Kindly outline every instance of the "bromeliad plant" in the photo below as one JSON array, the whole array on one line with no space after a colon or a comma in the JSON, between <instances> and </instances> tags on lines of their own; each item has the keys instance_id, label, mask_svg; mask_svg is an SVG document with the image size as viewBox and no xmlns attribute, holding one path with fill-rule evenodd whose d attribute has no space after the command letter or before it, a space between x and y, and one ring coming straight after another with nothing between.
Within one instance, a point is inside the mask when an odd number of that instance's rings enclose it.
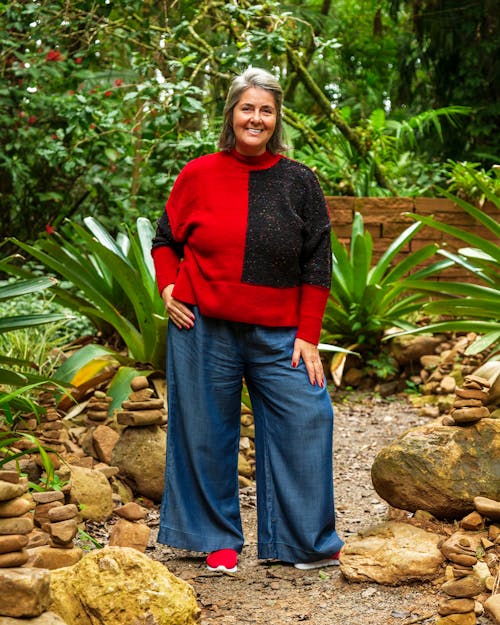
<instances>
[{"instance_id":1,"label":"bromeliad plant","mask_svg":"<svg viewBox=\"0 0 500 625\"><path fill-rule=\"evenodd\" d=\"M361 214L356 213L353 222L350 249L346 249L332 231L333 272L331 290L325 314L321 339L323 343L337 343L362 354L365 359L379 354L381 341L385 332L394 327L409 330L416 327L410 320L411 316L420 310L428 295L411 287L408 274L412 273L412 280L424 281L430 276L451 265L452 260L441 260L416 269L434 255L438 248L437 244L430 244L408 255L400 262L393 264L396 256L422 226L417 223L411 225L395 239L378 261L372 267L373 255L373 246L371 234L365 230Z\"/></svg>"},{"instance_id":2,"label":"bromeliad plant","mask_svg":"<svg viewBox=\"0 0 500 625\"><path fill-rule=\"evenodd\" d=\"M128 228L114 237L95 219L87 216L84 220L85 227L74 222L66 221L60 233L54 232L37 240L33 245L14 239L10 240L42 264L48 273L55 273L67 283L54 288L55 298L65 306L87 316L106 339L111 337L114 331L127 347L129 359L158 368L164 368L165 338L167 319L164 305L156 287L154 268L150 252L154 231L151 222L145 218L138 218L136 225L136 233L132 233ZM18 275L26 275L26 270L10 265L7 270Z\"/></svg>"},{"instance_id":3,"label":"bromeliad plant","mask_svg":"<svg viewBox=\"0 0 500 625\"><path fill-rule=\"evenodd\" d=\"M460 248L456 254L440 248L439 253L472 273L474 277L474 283L420 281L416 275L408 283L410 287L439 297L423 306L424 311L433 315L445 316L447 320L442 320L418 329L419 332L468 332L472 331L482 335L466 349L466 354L475 354L487 349L497 350L500 346L500 247L498 242L488 240L462 229L448 225L433 218L414 214L409 215L421 224L429 226L465 242L469 246ZM461 207L490 231L498 241L500 237L500 220L495 220L486 213L472 204L440 188L442 194ZM476 188L500 211L500 197L482 180L475 175Z\"/></svg>"}]
</instances>

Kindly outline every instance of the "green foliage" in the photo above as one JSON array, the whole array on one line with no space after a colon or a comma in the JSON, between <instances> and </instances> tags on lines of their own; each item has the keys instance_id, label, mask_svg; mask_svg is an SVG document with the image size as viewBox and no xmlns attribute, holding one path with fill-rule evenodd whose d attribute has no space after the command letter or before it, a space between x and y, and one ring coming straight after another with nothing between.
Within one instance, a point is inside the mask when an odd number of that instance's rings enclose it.
<instances>
[{"instance_id":1,"label":"green foliage","mask_svg":"<svg viewBox=\"0 0 500 625\"><path fill-rule=\"evenodd\" d=\"M424 112L402 121L389 118L383 109L375 109L368 118L359 122L359 131L368 150L366 157L362 158L354 151L349 143L335 126L324 129L322 121L316 122L313 117L304 115L297 116L288 110L285 119L292 128L307 134L309 141L304 147L294 149L294 157L306 163L319 174L325 193L335 195L378 196L392 195L396 188L399 196L420 196L430 194L436 184L445 182L447 169L429 157L425 141L432 136L442 141L442 121L457 125L460 117L470 113L470 108L451 106L442 109ZM381 187L375 175L374 157L384 164L384 172L391 181L392 189ZM344 107L340 112L345 121L351 124L353 112L349 107Z\"/></svg>"},{"instance_id":2,"label":"green foliage","mask_svg":"<svg viewBox=\"0 0 500 625\"><path fill-rule=\"evenodd\" d=\"M398 74L393 92L395 104L414 108L438 108L451 103L474 107L474 113L465 126L458 130L448 127L442 152L455 160L467 159L491 163L497 161L499 152L498 136L500 67L500 23L497 3L487 0L390 0L391 11L396 23L401 24L399 45Z\"/></svg>"},{"instance_id":3,"label":"green foliage","mask_svg":"<svg viewBox=\"0 0 500 625\"><path fill-rule=\"evenodd\" d=\"M486 200L485 187L494 195L500 197L500 165L494 165L487 172L479 163L461 162L456 162L450 161L448 165L449 177L449 182L447 191L478 206L482 206Z\"/></svg>"},{"instance_id":4,"label":"green foliage","mask_svg":"<svg viewBox=\"0 0 500 625\"><path fill-rule=\"evenodd\" d=\"M371 234L364 229L362 216L357 212L353 222L349 251L342 245L333 231L332 234L333 266L332 286L324 318L322 340L326 343L337 343L363 353L367 356L375 356L379 353L381 340L385 331L393 327L408 329L415 327L407 320L419 310L428 297L411 288L408 275L412 271L412 278L424 281L431 275L450 265L452 261L439 261L420 269L416 268L431 258L439 247L434 243L408 254L400 263L393 264L398 253L411 239L420 228L420 224L412 224L392 242L379 260L373 265Z\"/></svg>"},{"instance_id":5,"label":"green foliage","mask_svg":"<svg viewBox=\"0 0 500 625\"><path fill-rule=\"evenodd\" d=\"M125 218L134 219L145 212L157 211L164 202L165 190L186 159L214 145L210 132L200 128L185 136L182 117L198 115L201 109L201 90L194 82L180 79L180 67L161 74L151 55L152 46L144 45L153 32L137 29L136 34L143 42L130 37L129 26L133 28L135 8L146 22L146 10L140 3L113 10L104 3L81 3L78 7L59 2L4 3L2 13L0 68L2 80L0 88L0 193L3 215L0 239L14 233L24 240L31 240L45 229L57 228L64 218L76 219L82 214L100 216L108 226L115 226ZM160 34L155 34L156 44L160 50Z\"/></svg>"},{"instance_id":6,"label":"green foliage","mask_svg":"<svg viewBox=\"0 0 500 625\"><path fill-rule=\"evenodd\" d=\"M0 344L4 348L0 356L0 364L9 365L9 369L0 367L0 384L17 386L25 384L30 380L35 380L36 376L18 373L19 368L29 370L33 365L33 358L26 352L20 355L18 351L13 355L8 348L8 337L19 336L19 332L33 327L69 320L68 315L59 313L38 313L36 314L17 314L0 317ZM0 283L0 300L1 304L9 303L13 300L24 296L33 294L55 286L57 281L49 277L36 277L28 279L13 281ZM0 268L6 269L11 258L5 258L0 264Z\"/></svg>"},{"instance_id":7,"label":"green foliage","mask_svg":"<svg viewBox=\"0 0 500 625\"><path fill-rule=\"evenodd\" d=\"M95 218L88 217L83 220L86 228L76 223L68 222L57 232L41 237L33 245L14 239L10 240L36 259L47 271L55 273L70 284L53 288L56 300L88 317L108 340L114 331L127 347L131 359L160 368L164 368L165 338L167 319L164 304L157 290L154 269L150 251L154 230L150 221L144 217L137 220L135 234L128 227L114 238ZM18 273L24 271L10 264L5 270Z\"/></svg>"},{"instance_id":8,"label":"green foliage","mask_svg":"<svg viewBox=\"0 0 500 625\"><path fill-rule=\"evenodd\" d=\"M491 241L462 229L441 222L433 218L412 214L413 218L422 224L429 226L467 243L468 247L459 248L458 253L452 253L440 248L439 253L472 273L475 280L475 284L442 281L438 282L421 282L415 275L408 285L413 289L436 294L436 299L424 305L423 310L433 315L443 316L447 319L419 328L419 332L461 331L483 333L467 350L468 354L478 353L486 349L498 349L500 342L500 247L498 243L500 236L500 220L493 218L476 206L442 189L443 194L457 204L494 234L494 240ZM473 176L475 184L482 194L500 211L500 199L479 176Z\"/></svg>"},{"instance_id":9,"label":"green foliage","mask_svg":"<svg viewBox=\"0 0 500 625\"><path fill-rule=\"evenodd\" d=\"M23 414L33 414L38 420L44 410L33 400L29 398L34 389L44 387L46 383L38 383L18 388L10 392L0 389L0 469L8 463L13 462L17 463L20 458L33 453L38 454L45 472L45 489L51 489L54 481L54 467L46 448L33 434L25 431L19 431L15 428L23 426ZM30 442L30 447L21 451L16 451L16 445L21 441L26 441ZM30 485L36 488L43 488Z\"/></svg>"},{"instance_id":10,"label":"green foliage","mask_svg":"<svg viewBox=\"0 0 500 625\"><path fill-rule=\"evenodd\" d=\"M11 236L31 242L45 230L59 229L66 218L79 223L82 215L96 217L110 231L141 216L159 216L175 176L186 161L215 148L225 92L233 74L251 65L272 69L283 82L288 121L297 155L304 156L317 170L323 182L332 179L325 189L344 194L413 194L443 180L435 158L449 142L435 141L454 129L451 118L440 115L458 102L474 109L468 118L470 142L480 103L449 99L438 104L422 97L418 108L396 105L399 90L398 59L417 59L420 54L407 12L394 21L389 18L388 3L363 0L319 3L315 0L283 2L268 0L264 3L185 0L181 3L146 3L134 0L124 3L67 2L42 0L35 2L4 2L0 8L0 199L4 217L0 226L0 238ZM419 144L395 140L398 130L409 128ZM411 120L431 118L424 134L424 125L411 128ZM305 110L309 118L303 125L294 122ZM418 85L426 85L426 73L420 70ZM488 135L496 138L493 117ZM439 118L442 129L432 123Z\"/></svg>"}]
</instances>

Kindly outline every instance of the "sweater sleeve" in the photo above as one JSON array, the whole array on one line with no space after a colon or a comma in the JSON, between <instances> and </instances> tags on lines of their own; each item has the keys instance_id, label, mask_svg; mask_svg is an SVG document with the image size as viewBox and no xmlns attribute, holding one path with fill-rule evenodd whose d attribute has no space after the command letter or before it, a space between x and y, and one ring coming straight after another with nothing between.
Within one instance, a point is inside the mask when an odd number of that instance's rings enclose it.
<instances>
[{"instance_id":1,"label":"sweater sleeve","mask_svg":"<svg viewBox=\"0 0 500 625\"><path fill-rule=\"evenodd\" d=\"M165 210L157 223L157 228L152 243L152 255L155 268L157 284L160 295L166 286L175 282L180 264L184 255L184 243L186 235L185 223L190 209L194 206L196 200L194 193L195 185L189 183L190 163L180 173L174 184L166 204Z\"/></svg>"},{"instance_id":2,"label":"sweater sleeve","mask_svg":"<svg viewBox=\"0 0 500 625\"><path fill-rule=\"evenodd\" d=\"M332 261L330 230L331 225L325 198L315 174L311 170L308 179L308 192L306 197L303 215L304 223L304 233L301 260L301 291L297 337L312 343L318 343L321 330L323 317L331 285Z\"/></svg>"}]
</instances>

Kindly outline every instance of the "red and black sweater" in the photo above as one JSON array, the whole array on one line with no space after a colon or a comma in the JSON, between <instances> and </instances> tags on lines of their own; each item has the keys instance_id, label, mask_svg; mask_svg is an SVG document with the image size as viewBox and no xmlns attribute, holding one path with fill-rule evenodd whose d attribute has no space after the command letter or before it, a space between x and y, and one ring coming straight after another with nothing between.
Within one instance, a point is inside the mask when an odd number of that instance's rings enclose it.
<instances>
[{"instance_id":1,"label":"red and black sweater","mask_svg":"<svg viewBox=\"0 0 500 625\"><path fill-rule=\"evenodd\" d=\"M173 295L177 300L197 305L204 316L268 326L297 327L297 337L313 343L318 342L331 280L330 224L324 196L314 173L303 164L268 152L256 157L243 156L234 151L206 155L189 162L178 176L167 202L165 212L159 220L152 251L160 294L167 285L175 283Z\"/></svg>"}]
</instances>

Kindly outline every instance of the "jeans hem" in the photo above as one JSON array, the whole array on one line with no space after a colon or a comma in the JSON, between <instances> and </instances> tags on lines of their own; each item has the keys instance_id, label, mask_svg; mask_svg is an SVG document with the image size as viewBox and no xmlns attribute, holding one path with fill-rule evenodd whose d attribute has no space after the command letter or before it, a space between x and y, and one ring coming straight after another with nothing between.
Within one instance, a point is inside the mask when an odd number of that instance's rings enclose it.
<instances>
[{"instance_id":1,"label":"jeans hem","mask_svg":"<svg viewBox=\"0 0 500 625\"><path fill-rule=\"evenodd\" d=\"M314 552L306 550L284 543L262 544L258 543L258 559L276 559L281 561L290 563L305 562L312 562L330 557L340 551L344 543L338 536L335 536L336 541L333 541L333 546L326 550L319 552Z\"/></svg>"},{"instance_id":2,"label":"jeans hem","mask_svg":"<svg viewBox=\"0 0 500 625\"><path fill-rule=\"evenodd\" d=\"M239 553L241 552L243 545L243 540L238 541L234 538L228 538L221 541L221 538L213 539L208 539L206 535L200 536L184 532L170 528L160 527L156 542L176 548L204 553L209 553L216 550L223 549L233 549Z\"/></svg>"}]
</instances>

